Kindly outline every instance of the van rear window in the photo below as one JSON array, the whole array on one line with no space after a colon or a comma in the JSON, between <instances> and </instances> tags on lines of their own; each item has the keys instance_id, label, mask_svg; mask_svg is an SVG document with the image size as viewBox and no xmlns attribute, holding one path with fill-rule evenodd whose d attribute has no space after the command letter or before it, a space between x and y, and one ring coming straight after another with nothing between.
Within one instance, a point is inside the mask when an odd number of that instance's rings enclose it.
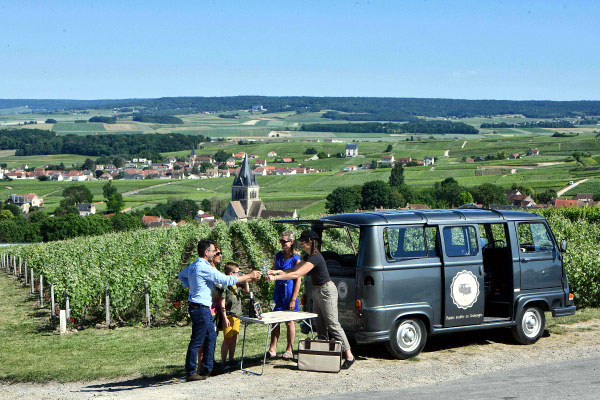
<instances>
[{"instance_id":1,"label":"van rear window","mask_svg":"<svg viewBox=\"0 0 600 400\"><path fill-rule=\"evenodd\" d=\"M434 257L439 257L436 244L437 232L437 228L433 227L413 226L386 228L384 234L387 259L408 259Z\"/></svg>"}]
</instances>

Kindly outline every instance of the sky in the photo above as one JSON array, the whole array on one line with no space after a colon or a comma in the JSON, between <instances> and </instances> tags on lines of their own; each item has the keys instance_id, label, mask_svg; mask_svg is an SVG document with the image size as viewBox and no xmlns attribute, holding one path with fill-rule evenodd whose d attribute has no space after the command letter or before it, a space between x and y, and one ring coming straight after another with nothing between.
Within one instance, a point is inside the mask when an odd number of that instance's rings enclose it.
<instances>
[{"instance_id":1,"label":"sky","mask_svg":"<svg viewBox=\"0 0 600 400\"><path fill-rule=\"evenodd\" d=\"M0 99L98 99L149 98L173 96L223 96L246 95L286 96L346 96L534 100L600 100L600 1L554 0L394 1L263 0L257 1L162 1L146 0L58 1L0 0Z\"/></svg>"}]
</instances>

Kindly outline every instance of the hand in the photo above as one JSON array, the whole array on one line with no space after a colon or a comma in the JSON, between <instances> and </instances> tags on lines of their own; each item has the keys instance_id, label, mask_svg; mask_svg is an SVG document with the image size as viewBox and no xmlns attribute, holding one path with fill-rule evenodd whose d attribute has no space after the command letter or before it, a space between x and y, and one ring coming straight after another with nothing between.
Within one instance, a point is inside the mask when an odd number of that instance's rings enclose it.
<instances>
[{"instance_id":1,"label":"hand","mask_svg":"<svg viewBox=\"0 0 600 400\"><path fill-rule=\"evenodd\" d=\"M268 280L266 281L275 281L275 276L273 275L268 274L265 278Z\"/></svg>"},{"instance_id":2,"label":"hand","mask_svg":"<svg viewBox=\"0 0 600 400\"><path fill-rule=\"evenodd\" d=\"M295 299L291 301L289 305L289 310L292 310L292 312L295 308L296 303Z\"/></svg>"},{"instance_id":3,"label":"hand","mask_svg":"<svg viewBox=\"0 0 600 400\"><path fill-rule=\"evenodd\" d=\"M271 276L278 275L282 273L282 271L280 270L268 270L267 274Z\"/></svg>"},{"instance_id":4,"label":"hand","mask_svg":"<svg viewBox=\"0 0 600 400\"><path fill-rule=\"evenodd\" d=\"M256 270L255 270L251 272L250 271L251 278L253 281L257 281L261 276L262 275L260 271Z\"/></svg>"},{"instance_id":5,"label":"hand","mask_svg":"<svg viewBox=\"0 0 600 400\"><path fill-rule=\"evenodd\" d=\"M229 328L231 325L231 324L229 320L225 315L223 318L223 322L225 326L225 328Z\"/></svg>"}]
</instances>

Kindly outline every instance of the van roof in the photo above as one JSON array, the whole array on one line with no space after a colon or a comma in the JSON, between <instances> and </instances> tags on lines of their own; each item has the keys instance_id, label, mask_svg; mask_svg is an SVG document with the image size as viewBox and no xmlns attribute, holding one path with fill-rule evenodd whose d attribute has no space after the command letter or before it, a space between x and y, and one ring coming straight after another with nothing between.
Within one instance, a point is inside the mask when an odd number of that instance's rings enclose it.
<instances>
[{"instance_id":1,"label":"van roof","mask_svg":"<svg viewBox=\"0 0 600 400\"><path fill-rule=\"evenodd\" d=\"M435 223L480 222L498 222L516 220L544 220L543 216L536 214L527 212L507 210L455 209L430 209L428 210L395 210L351 213L332 215L323 217L317 220L309 221L305 220L296 222L321 222L327 224L337 225L362 226L396 224L427 223Z\"/></svg>"}]
</instances>

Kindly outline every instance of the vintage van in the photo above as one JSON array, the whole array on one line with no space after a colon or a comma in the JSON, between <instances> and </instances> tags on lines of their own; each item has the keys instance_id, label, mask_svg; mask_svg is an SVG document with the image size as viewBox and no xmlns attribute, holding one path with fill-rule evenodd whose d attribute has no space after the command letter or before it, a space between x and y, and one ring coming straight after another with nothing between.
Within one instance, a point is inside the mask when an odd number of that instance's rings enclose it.
<instances>
[{"instance_id":1,"label":"vintage van","mask_svg":"<svg viewBox=\"0 0 600 400\"><path fill-rule=\"evenodd\" d=\"M338 289L338 309L340 322L348 335L359 343L386 342L389 351L395 358L406 359L419 354L425 346L428 335L488 328L510 328L516 341L522 344L533 344L543 335L545 324L545 312L551 312L554 317L574 314L575 308L562 261L566 241L557 242L544 217L527 212L472 209L453 209L447 210L389 211L353 213L327 216L316 220L285 221L309 227L326 239L322 249L331 277ZM311 310L311 284L306 277L306 310ZM351 249L345 255L343 249Z\"/></svg>"}]
</instances>

